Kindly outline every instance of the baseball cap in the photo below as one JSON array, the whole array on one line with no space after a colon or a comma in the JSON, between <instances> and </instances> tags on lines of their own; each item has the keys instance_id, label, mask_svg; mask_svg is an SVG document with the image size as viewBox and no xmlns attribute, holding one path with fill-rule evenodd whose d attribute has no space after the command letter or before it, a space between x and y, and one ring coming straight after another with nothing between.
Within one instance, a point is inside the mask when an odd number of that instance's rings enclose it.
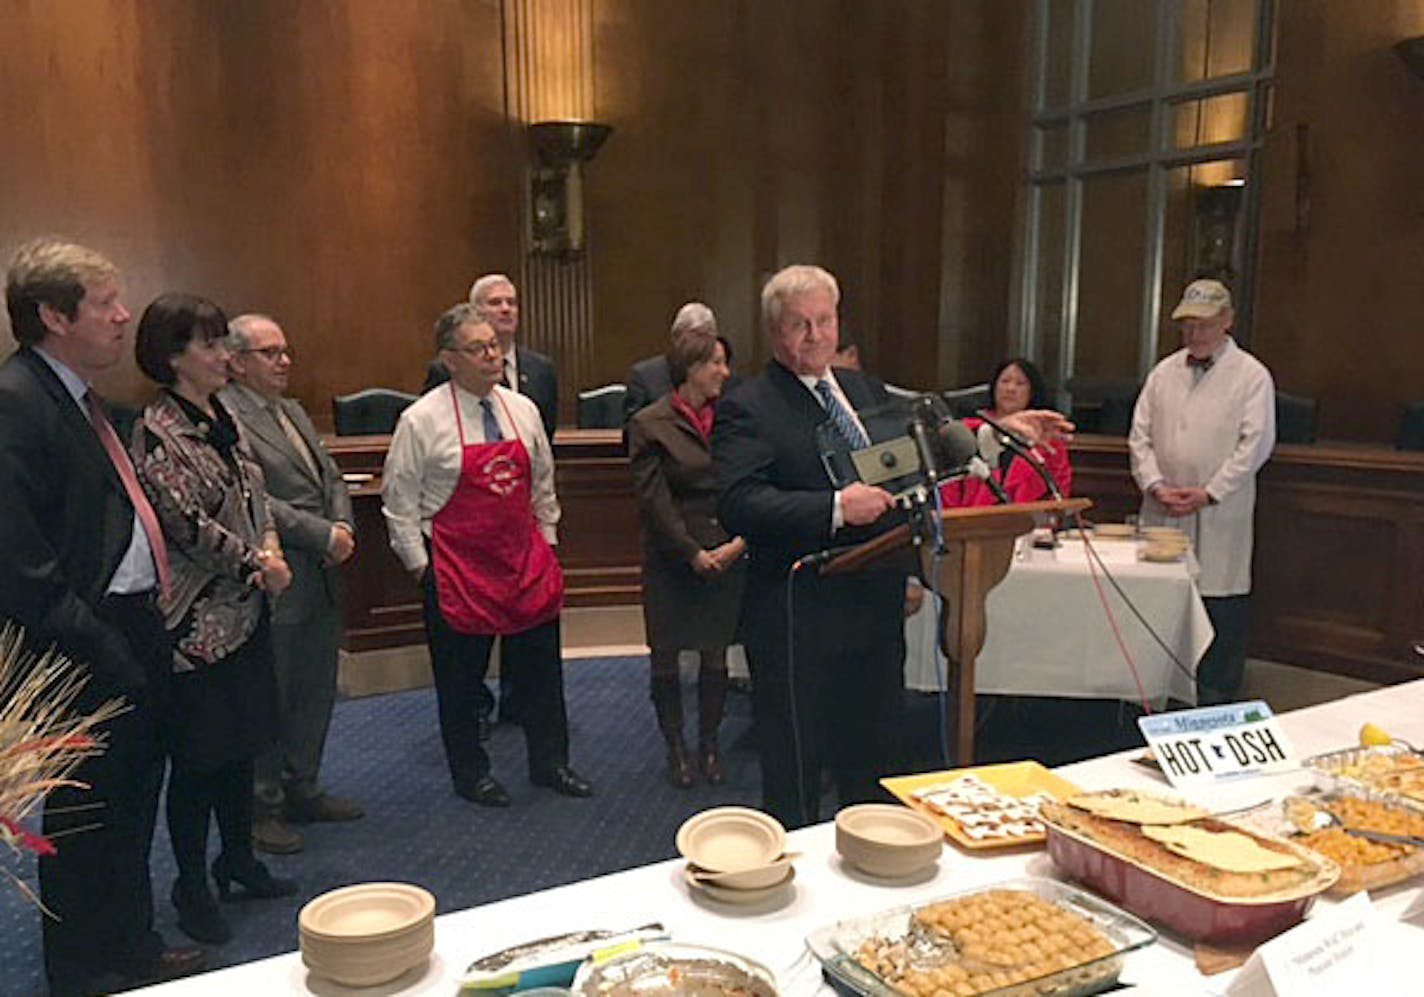
<instances>
[{"instance_id":1,"label":"baseball cap","mask_svg":"<svg viewBox=\"0 0 1424 997\"><path fill-rule=\"evenodd\" d=\"M1232 307L1232 297L1230 291L1219 281L1212 279L1202 279L1191 282L1185 289L1181 299L1171 314L1173 320L1185 318L1213 318Z\"/></svg>"}]
</instances>

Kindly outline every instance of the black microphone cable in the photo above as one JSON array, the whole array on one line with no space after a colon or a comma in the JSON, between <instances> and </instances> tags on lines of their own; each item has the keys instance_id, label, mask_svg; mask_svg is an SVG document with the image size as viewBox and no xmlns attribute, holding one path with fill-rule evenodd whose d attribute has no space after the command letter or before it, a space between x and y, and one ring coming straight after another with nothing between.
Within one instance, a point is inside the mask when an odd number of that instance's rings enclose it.
<instances>
[{"instance_id":1,"label":"black microphone cable","mask_svg":"<svg viewBox=\"0 0 1424 997\"><path fill-rule=\"evenodd\" d=\"M805 566L814 562L815 555L808 555L792 562L787 571L786 581L787 661L787 686L789 705L789 717L792 735L793 761L795 768L796 800L796 811L799 824L803 827L809 823L806 807L806 794L803 770L803 751L798 713L795 665L795 637L794 594L796 577Z\"/></svg>"},{"instance_id":2,"label":"black microphone cable","mask_svg":"<svg viewBox=\"0 0 1424 997\"><path fill-rule=\"evenodd\" d=\"M1182 676L1194 682L1196 677L1152 626L1121 586L1091 543L1085 540L1084 548L1123 602L1142 627L1164 653L1175 668ZM1085 537L1089 527L1082 517L1080 512L1075 510L1068 515L1081 535Z\"/></svg>"}]
</instances>

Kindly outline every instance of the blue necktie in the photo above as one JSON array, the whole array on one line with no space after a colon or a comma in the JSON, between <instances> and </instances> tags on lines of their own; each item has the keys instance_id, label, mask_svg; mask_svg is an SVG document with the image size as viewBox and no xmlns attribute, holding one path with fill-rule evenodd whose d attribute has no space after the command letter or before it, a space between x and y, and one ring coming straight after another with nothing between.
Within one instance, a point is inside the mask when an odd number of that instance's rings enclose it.
<instances>
[{"instance_id":1,"label":"blue necktie","mask_svg":"<svg viewBox=\"0 0 1424 997\"><path fill-rule=\"evenodd\" d=\"M490 399L486 398L481 401L484 435L486 443L500 442L504 439Z\"/></svg>"},{"instance_id":2,"label":"blue necktie","mask_svg":"<svg viewBox=\"0 0 1424 997\"><path fill-rule=\"evenodd\" d=\"M869 446L869 441L863 431L836 397L828 380L820 378L815 385L815 390L827 412L832 424L852 449L863 449Z\"/></svg>"}]
</instances>

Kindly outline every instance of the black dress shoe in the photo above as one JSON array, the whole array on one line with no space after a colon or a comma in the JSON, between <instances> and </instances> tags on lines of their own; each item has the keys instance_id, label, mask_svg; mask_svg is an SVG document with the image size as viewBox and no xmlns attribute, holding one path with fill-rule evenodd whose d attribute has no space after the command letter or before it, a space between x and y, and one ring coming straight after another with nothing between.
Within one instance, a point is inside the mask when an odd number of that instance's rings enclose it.
<instances>
[{"instance_id":1,"label":"black dress shoe","mask_svg":"<svg viewBox=\"0 0 1424 997\"><path fill-rule=\"evenodd\" d=\"M465 799L483 806L504 808L511 806L511 798L503 786L493 776L485 775L469 786L456 786L456 794Z\"/></svg>"},{"instance_id":2,"label":"black dress shoe","mask_svg":"<svg viewBox=\"0 0 1424 997\"><path fill-rule=\"evenodd\" d=\"M273 876L265 865L249 855L236 861L221 853L213 863L211 871L221 899L227 901L237 898L270 899L294 895L298 890L298 883L294 880ZM242 887L241 893L235 890L234 885Z\"/></svg>"},{"instance_id":3,"label":"black dress shoe","mask_svg":"<svg viewBox=\"0 0 1424 997\"><path fill-rule=\"evenodd\" d=\"M135 967L126 974L129 985L150 985L180 978L200 972L206 968L207 959L205 950L197 946L175 946L164 950L150 962Z\"/></svg>"},{"instance_id":4,"label":"black dress shoe","mask_svg":"<svg viewBox=\"0 0 1424 997\"><path fill-rule=\"evenodd\" d=\"M178 926L187 935L197 941L209 944L224 944L232 938L231 929L206 883L193 883L180 879L174 882L171 899L178 914ZM167 950L157 958L161 962L168 953L176 950Z\"/></svg>"},{"instance_id":5,"label":"black dress shoe","mask_svg":"<svg viewBox=\"0 0 1424 997\"><path fill-rule=\"evenodd\" d=\"M531 776L531 783L537 786L548 788L561 795L578 798L585 798L593 796L593 786L567 765L556 768L550 772Z\"/></svg>"}]
</instances>

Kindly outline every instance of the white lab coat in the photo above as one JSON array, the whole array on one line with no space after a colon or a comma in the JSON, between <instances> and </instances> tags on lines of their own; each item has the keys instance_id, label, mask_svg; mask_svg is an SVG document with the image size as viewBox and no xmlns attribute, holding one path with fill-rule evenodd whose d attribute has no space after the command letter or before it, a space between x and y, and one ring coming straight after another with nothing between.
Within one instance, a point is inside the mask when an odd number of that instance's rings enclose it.
<instances>
[{"instance_id":1,"label":"white lab coat","mask_svg":"<svg viewBox=\"0 0 1424 997\"><path fill-rule=\"evenodd\" d=\"M1132 474L1144 494L1141 516L1142 524L1168 524L1182 529L1190 536L1202 571L1197 583L1203 596L1241 595L1250 592L1256 474L1269 457L1275 442L1274 384L1265 365L1228 339L1212 366L1197 381L1184 348L1163 359L1150 373L1136 403L1129 440ZM1174 518L1146 492L1156 483L1204 488L1216 501L1188 517Z\"/></svg>"}]
</instances>

